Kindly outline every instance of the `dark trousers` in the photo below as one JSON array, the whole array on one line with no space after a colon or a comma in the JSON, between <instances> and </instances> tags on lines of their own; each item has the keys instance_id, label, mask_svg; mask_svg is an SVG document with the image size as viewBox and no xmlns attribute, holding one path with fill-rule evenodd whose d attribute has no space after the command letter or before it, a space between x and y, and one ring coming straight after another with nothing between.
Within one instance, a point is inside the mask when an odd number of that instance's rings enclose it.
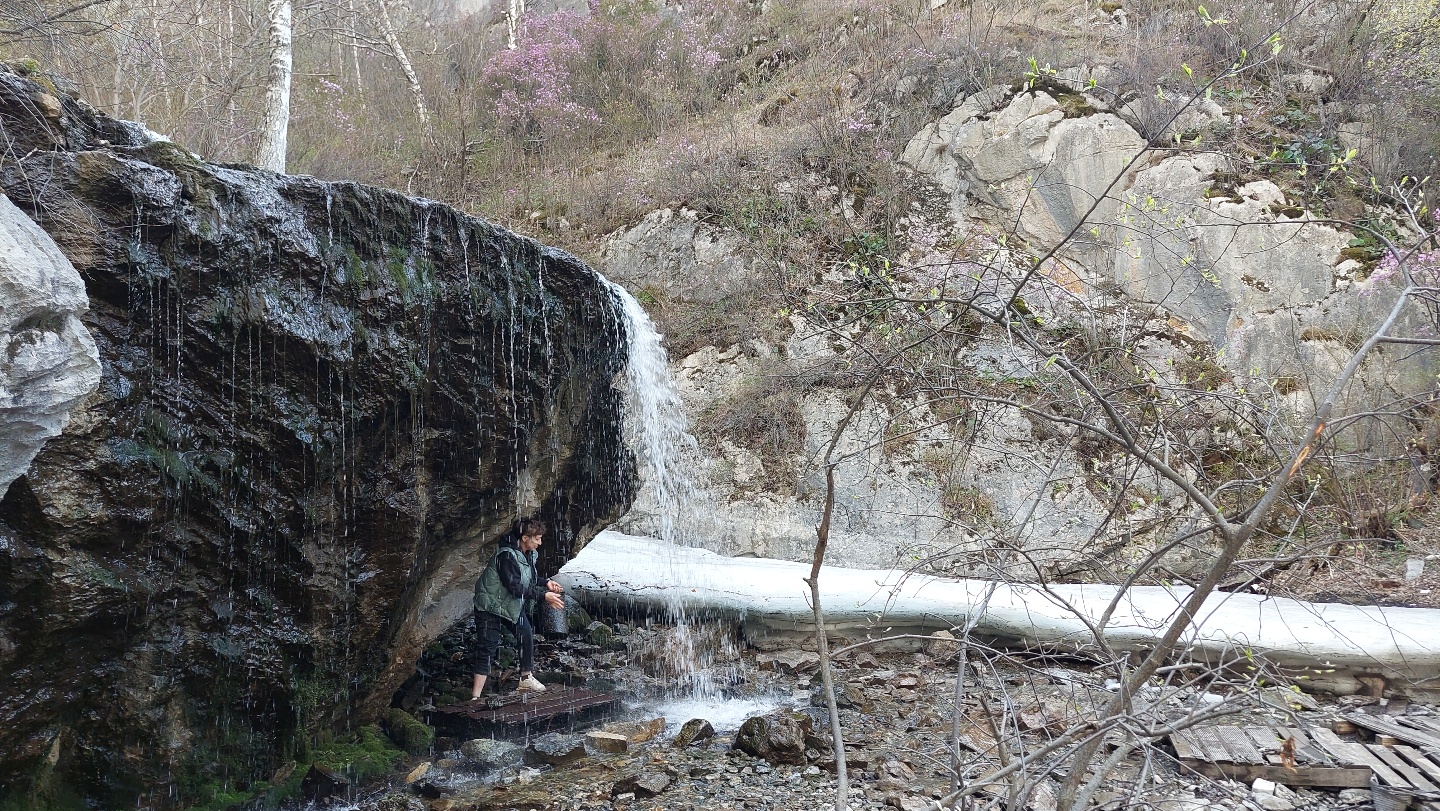
<instances>
[{"instance_id":1,"label":"dark trousers","mask_svg":"<svg viewBox=\"0 0 1440 811\"><path fill-rule=\"evenodd\" d=\"M502 641L502 629L510 629L518 642L521 672L531 672L534 668L534 632L528 616L522 611L516 623L512 624L498 615L478 611L473 613L476 637L473 674L488 675Z\"/></svg>"}]
</instances>

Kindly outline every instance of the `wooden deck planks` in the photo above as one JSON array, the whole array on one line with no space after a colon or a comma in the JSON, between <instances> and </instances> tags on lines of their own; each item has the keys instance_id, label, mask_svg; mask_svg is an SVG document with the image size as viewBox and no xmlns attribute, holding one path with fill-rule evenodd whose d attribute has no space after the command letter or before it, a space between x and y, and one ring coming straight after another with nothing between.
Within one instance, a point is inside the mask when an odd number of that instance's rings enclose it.
<instances>
[{"instance_id":1,"label":"wooden deck planks","mask_svg":"<svg viewBox=\"0 0 1440 811\"><path fill-rule=\"evenodd\" d=\"M1339 787L1365 787L1369 785L1371 770L1368 766L1331 765L1316 746L1298 747L1300 741L1311 742L1300 731L1281 728L1211 725L1193 727L1170 737L1183 766L1205 776L1250 782L1259 777L1292 786ZM1303 763L1298 752L1296 768L1280 764L1279 750L1286 738L1296 737L1297 749L1307 749L1313 763Z\"/></svg>"},{"instance_id":2,"label":"wooden deck planks","mask_svg":"<svg viewBox=\"0 0 1440 811\"><path fill-rule=\"evenodd\" d=\"M1431 748L1426 744L1440 728L1440 724L1426 718L1402 717L1346 716L1352 722L1371 731L1420 744L1387 746L1346 741L1324 727L1304 728L1212 724L1193 727L1169 736L1182 765L1204 776L1251 781L1260 777L1293 786L1342 787L1368 787L1374 780L1378 785L1423 799L1440 800L1440 747ZM1286 741L1294 739L1294 766L1284 765L1280 752Z\"/></svg>"},{"instance_id":3,"label":"wooden deck planks","mask_svg":"<svg viewBox=\"0 0 1440 811\"><path fill-rule=\"evenodd\" d=\"M1409 786L1407 782L1387 765L1374 756L1361 744L1342 741L1331 730L1315 729L1312 733L1320 745L1342 762L1350 764L1370 767L1382 784L1395 787Z\"/></svg>"},{"instance_id":4,"label":"wooden deck planks","mask_svg":"<svg viewBox=\"0 0 1440 811\"><path fill-rule=\"evenodd\" d=\"M1233 726L1218 726L1213 728L1221 742L1231 754L1233 762L1245 764L1262 764L1266 762L1259 750L1245 733L1240 728Z\"/></svg>"},{"instance_id":5,"label":"wooden deck planks","mask_svg":"<svg viewBox=\"0 0 1440 811\"><path fill-rule=\"evenodd\" d=\"M1426 774L1432 783L1440 784L1440 765L1420 751L1408 746L1398 745L1391 749Z\"/></svg>"},{"instance_id":6,"label":"wooden deck planks","mask_svg":"<svg viewBox=\"0 0 1440 811\"><path fill-rule=\"evenodd\" d=\"M1409 786L1427 793L1434 793L1440 790L1428 780L1413 766L1387 747L1373 744L1366 747L1369 752L1388 766L1406 781Z\"/></svg>"},{"instance_id":7,"label":"wooden deck planks","mask_svg":"<svg viewBox=\"0 0 1440 811\"><path fill-rule=\"evenodd\" d=\"M1412 745L1428 753L1440 754L1440 734L1430 732L1412 725L1417 723L1412 719L1406 719L1410 724L1403 724L1390 717L1380 717L1357 713L1351 713L1344 716L1345 719L1361 727L1380 734L1389 735Z\"/></svg>"}]
</instances>

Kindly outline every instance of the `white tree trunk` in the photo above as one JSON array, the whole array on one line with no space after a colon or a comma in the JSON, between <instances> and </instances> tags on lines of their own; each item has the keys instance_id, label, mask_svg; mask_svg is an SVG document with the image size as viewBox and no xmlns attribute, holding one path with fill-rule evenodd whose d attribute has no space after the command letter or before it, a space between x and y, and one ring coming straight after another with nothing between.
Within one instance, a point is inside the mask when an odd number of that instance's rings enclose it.
<instances>
[{"instance_id":1,"label":"white tree trunk","mask_svg":"<svg viewBox=\"0 0 1440 811\"><path fill-rule=\"evenodd\" d=\"M525 0L508 0L508 6L506 15L507 33L507 48L513 50L517 48L517 33L519 24L525 12Z\"/></svg>"},{"instance_id":2,"label":"white tree trunk","mask_svg":"<svg viewBox=\"0 0 1440 811\"><path fill-rule=\"evenodd\" d=\"M430 118L423 94L423 89L400 42L388 12L386 0L376 0L375 5L377 10L382 34L393 56L401 68L410 87L419 120L427 137L433 140L433 134L430 130Z\"/></svg>"},{"instance_id":3,"label":"white tree trunk","mask_svg":"<svg viewBox=\"0 0 1440 811\"><path fill-rule=\"evenodd\" d=\"M258 167L281 173L285 172L292 69L292 0L269 0L269 27L270 66L263 125L255 163Z\"/></svg>"}]
</instances>

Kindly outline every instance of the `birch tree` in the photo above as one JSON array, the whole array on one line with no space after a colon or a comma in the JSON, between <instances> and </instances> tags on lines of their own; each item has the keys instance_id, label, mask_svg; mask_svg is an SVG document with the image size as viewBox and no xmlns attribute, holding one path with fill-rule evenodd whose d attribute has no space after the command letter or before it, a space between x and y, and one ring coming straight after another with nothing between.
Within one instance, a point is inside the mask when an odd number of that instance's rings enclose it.
<instances>
[{"instance_id":1,"label":"birch tree","mask_svg":"<svg viewBox=\"0 0 1440 811\"><path fill-rule=\"evenodd\" d=\"M269 0L269 73L263 120L255 162L258 167L280 173L285 172L291 85L293 69L292 28L292 0Z\"/></svg>"},{"instance_id":2,"label":"birch tree","mask_svg":"<svg viewBox=\"0 0 1440 811\"><path fill-rule=\"evenodd\" d=\"M507 32L506 47L511 50L517 49L517 33L520 21L525 13L525 0L508 0L506 19Z\"/></svg>"},{"instance_id":3,"label":"birch tree","mask_svg":"<svg viewBox=\"0 0 1440 811\"><path fill-rule=\"evenodd\" d=\"M375 0L374 4L381 33L391 54L401 69L410 88L418 119L428 139L433 143L434 138L429 111L425 100L423 88L403 47L389 13L387 0Z\"/></svg>"}]
</instances>

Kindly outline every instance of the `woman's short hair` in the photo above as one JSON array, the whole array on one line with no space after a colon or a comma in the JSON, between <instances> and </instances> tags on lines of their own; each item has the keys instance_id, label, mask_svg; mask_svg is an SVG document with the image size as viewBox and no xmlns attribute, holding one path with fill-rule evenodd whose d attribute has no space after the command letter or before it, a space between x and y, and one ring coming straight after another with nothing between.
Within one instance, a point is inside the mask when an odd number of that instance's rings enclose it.
<instances>
[{"instance_id":1,"label":"woman's short hair","mask_svg":"<svg viewBox=\"0 0 1440 811\"><path fill-rule=\"evenodd\" d=\"M525 517L518 521L519 530L521 537L543 535L547 532L548 528L547 524L543 521L533 517Z\"/></svg>"}]
</instances>

